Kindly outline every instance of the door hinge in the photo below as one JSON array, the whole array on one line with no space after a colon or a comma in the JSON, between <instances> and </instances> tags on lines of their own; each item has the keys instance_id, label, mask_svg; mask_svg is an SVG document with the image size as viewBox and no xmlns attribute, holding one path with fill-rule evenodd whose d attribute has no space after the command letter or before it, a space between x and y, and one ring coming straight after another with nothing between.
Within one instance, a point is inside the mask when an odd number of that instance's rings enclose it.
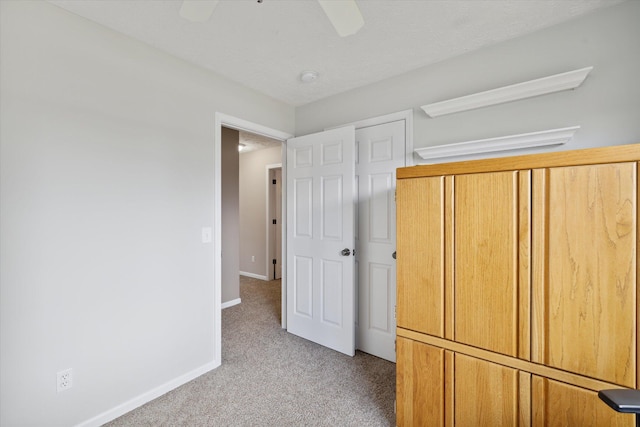
<instances>
[{"instance_id":1,"label":"door hinge","mask_svg":"<svg viewBox=\"0 0 640 427\"><path fill-rule=\"evenodd\" d=\"M275 225L277 222L276 218L275 220L274 218L272 221L272 225L273 223Z\"/></svg>"},{"instance_id":2,"label":"door hinge","mask_svg":"<svg viewBox=\"0 0 640 427\"><path fill-rule=\"evenodd\" d=\"M394 305L394 320L396 320L397 316L396 318L397 312L397 307L398 306Z\"/></svg>"}]
</instances>

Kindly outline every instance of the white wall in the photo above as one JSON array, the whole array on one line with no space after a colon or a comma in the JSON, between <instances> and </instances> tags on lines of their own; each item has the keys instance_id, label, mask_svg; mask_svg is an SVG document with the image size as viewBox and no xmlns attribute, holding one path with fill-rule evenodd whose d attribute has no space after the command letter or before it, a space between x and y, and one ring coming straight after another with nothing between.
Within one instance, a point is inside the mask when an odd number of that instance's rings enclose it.
<instances>
[{"instance_id":1,"label":"white wall","mask_svg":"<svg viewBox=\"0 0 640 427\"><path fill-rule=\"evenodd\" d=\"M281 163L282 147L274 147L240 154L240 271L259 276L271 277L265 264L268 255L266 251L267 238L266 233L266 207L267 187L266 166ZM255 256L255 262L251 261L251 256Z\"/></svg>"},{"instance_id":2,"label":"white wall","mask_svg":"<svg viewBox=\"0 0 640 427\"><path fill-rule=\"evenodd\" d=\"M308 134L325 128L406 109L414 108L414 144L415 148L580 125L580 129L570 143L555 149L562 150L640 142L640 85L637 80L640 63L640 2L632 0L520 38L470 53L391 79L319 101L296 109L296 135ZM595 67L583 85L579 89L431 119L418 106L580 68L587 66Z\"/></svg>"},{"instance_id":3,"label":"white wall","mask_svg":"<svg viewBox=\"0 0 640 427\"><path fill-rule=\"evenodd\" d=\"M221 137L221 178L222 182L221 197L222 240L221 245L222 262L221 273L221 303L231 302L240 298L239 287L239 154L238 150L239 138L239 131L223 127Z\"/></svg>"},{"instance_id":4,"label":"white wall","mask_svg":"<svg viewBox=\"0 0 640 427\"><path fill-rule=\"evenodd\" d=\"M215 111L219 111L292 133L294 116L292 108L43 2L0 1L0 376L1 426L70 426L93 419L95 424L209 369L219 362L214 359L213 245L201 243L201 227L213 225L214 188L213 149ZM74 368L73 389L56 393L56 371L67 368Z\"/></svg>"}]
</instances>

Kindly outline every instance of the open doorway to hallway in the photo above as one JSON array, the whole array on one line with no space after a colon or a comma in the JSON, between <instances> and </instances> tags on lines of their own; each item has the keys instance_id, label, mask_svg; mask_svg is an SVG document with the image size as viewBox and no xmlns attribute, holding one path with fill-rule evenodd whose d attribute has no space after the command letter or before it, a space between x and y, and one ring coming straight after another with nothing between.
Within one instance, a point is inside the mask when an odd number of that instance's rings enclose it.
<instances>
[{"instance_id":1,"label":"open doorway to hallway","mask_svg":"<svg viewBox=\"0 0 640 427\"><path fill-rule=\"evenodd\" d=\"M213 290L215 313L213 321L214 325L214 359L218 367L222 362L222 338L221 317L223 309L231 306L240 302L239 287L235 288L237 295L237 302L229 301L223 281L223 266L226 262L224 255L223 234L222 230L225 228L223 190L225 183L223 168L226 158L224 151L224 139L225 129L235 131L235 145L232 145L235 151L236 158L233 164L239 165L239 139L238 132L243 131L268 137L280 142L284 147L284 142L294 135L239 118L216 112L215 116L214 149L214 231L213 235L214 253L214 265ZM284 308L281 316L282 327L286 327L286 314ZM286 277L284 274L280 282L282 287L286 287ZM239 264L234 274L237 280L239 277ZM240 239L238 230L235 237L239 244ZM283 252L286 252L286 242L283 242ZM285 298L285 294L283 291L280 297ZM235 176L239 181L239 171ZM286 307L286 302L282 302L282 307ZM286 193L285 189L283 181L283 193ZM239 250L234 253L239 256ZM236 218L240 217L238 212Z\"/></svg>"},{"instance_id":2,"label":"open doorway to hallway","mask_svg":"<svg viewBox=\"0 0 640 427\"><path fill-rule=\"evenodd\" d=\"M282 238L282 178L281 158L283 145L281 141L243 131L222 127L221 155L222 159L221 189L222 197L221 215L222 291L222 308L227 308L241 303L240 284L243 278L261 281L271 281L281 278Z\"/></svg>"},{"instance_id":3,"label":"open doorway to hallway","mask_svg":"<svg viewBox=\"0 0 640 427\"><path fill-rule=\"evenodd\" d=\"M281 158L282 142L243 131L222 127L221 154L222 158L221 171L221 222L221 253L223 261L221 266L222 286L222 309L241 303L238 279L240 275L262 280L273 280L275 272L279 276L281 269L281 177L282 173L280 164Z\"/></svg>"}]
</instances>

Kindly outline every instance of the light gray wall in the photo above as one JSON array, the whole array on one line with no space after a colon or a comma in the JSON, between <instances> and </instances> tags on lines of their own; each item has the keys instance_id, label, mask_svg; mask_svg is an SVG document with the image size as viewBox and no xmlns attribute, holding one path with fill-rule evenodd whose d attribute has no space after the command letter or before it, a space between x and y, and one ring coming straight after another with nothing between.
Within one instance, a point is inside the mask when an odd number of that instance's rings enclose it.
<instances>
[{"instance_id":1,"label":"light gray wall","mask_svg":"<svg viewBox=\"0 0 640 427\"><path fill-rule=\"evenodd\" d=\"M414 148L553 129L577 125L582 126L571 142L556 149L561 150L640 142L640 85L637 80L640 67L640 2L632 0L520 38L470 53L394 78L300 107L296 109L296 135L303 135L341 124L408 109L414 109ZM578 89L431 119L418 106L588 66L595 67L583 85Z\"/></svg>"},{"instance_id":2,"label":"light gray wall","mask_svg":"<svg viewBox=\"0 0 640 427\"><path fill-rule=\"evenodd\" d=\"M266 230L266 204L267 190L266 165L281 163L281 146L240 154L240 271L260 276L268 276L265 263L267 259L266 246L267 241ZM251 256L255 256L256 262L251 262Z\"/></svg>"},{"instance_id":3,"label":"light gray wall","mask_svg":"<svg viewBox=\"0 0 640 427\"><path fill-rule=\"evenodd\" d=\"M201 227L213 225L214 189L214 116L217 111L293 133L294 109L41 1L0 1L0 393L2 426L70 426L84 422L182 376L212 366L214 355L213 245L201 243ZM56 393L56 372L66 368L74 368L74 387L62 393Z\"/></svg>"},{"instance_id":4,"label":"light gray wall","mask_svg":"<svg viewBox=\"0 0 640 427\"><path fill-rule=\"evenodd\" d=\"M223 303L235 300L240 297L239 290L239 154L238 150L239 138L239 131L222 127L221 139L221 174L222 178L221 201L222 235L221 251L222 255L221 288L221 299Z\"/></svg>"}]
</instances>

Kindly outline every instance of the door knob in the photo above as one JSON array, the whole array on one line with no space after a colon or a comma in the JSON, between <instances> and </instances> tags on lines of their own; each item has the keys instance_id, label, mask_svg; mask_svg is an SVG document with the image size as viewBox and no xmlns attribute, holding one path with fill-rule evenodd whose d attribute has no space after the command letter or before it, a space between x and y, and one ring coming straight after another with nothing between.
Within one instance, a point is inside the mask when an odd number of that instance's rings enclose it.
<instances>
[{"instance_id":1,"label":"door knob","mask_svg":"<svg viewBox=\"0 0 640 427\"><path fill-rule=\"evenodd\" d=\"M394 251L392 255L392 258L395 259L396 259L396 251Z\"/></svg>"},{"instance_id":2,"label":"door knob","mask_svg":"<svg viewBox=\"0 0 640 427\"><path fill-rule=\"evenodd\" d=\"M350 249L346 248L342 250L341 253L342 256L349 256L351 253Z\"/></svg>"}]
</instances>

